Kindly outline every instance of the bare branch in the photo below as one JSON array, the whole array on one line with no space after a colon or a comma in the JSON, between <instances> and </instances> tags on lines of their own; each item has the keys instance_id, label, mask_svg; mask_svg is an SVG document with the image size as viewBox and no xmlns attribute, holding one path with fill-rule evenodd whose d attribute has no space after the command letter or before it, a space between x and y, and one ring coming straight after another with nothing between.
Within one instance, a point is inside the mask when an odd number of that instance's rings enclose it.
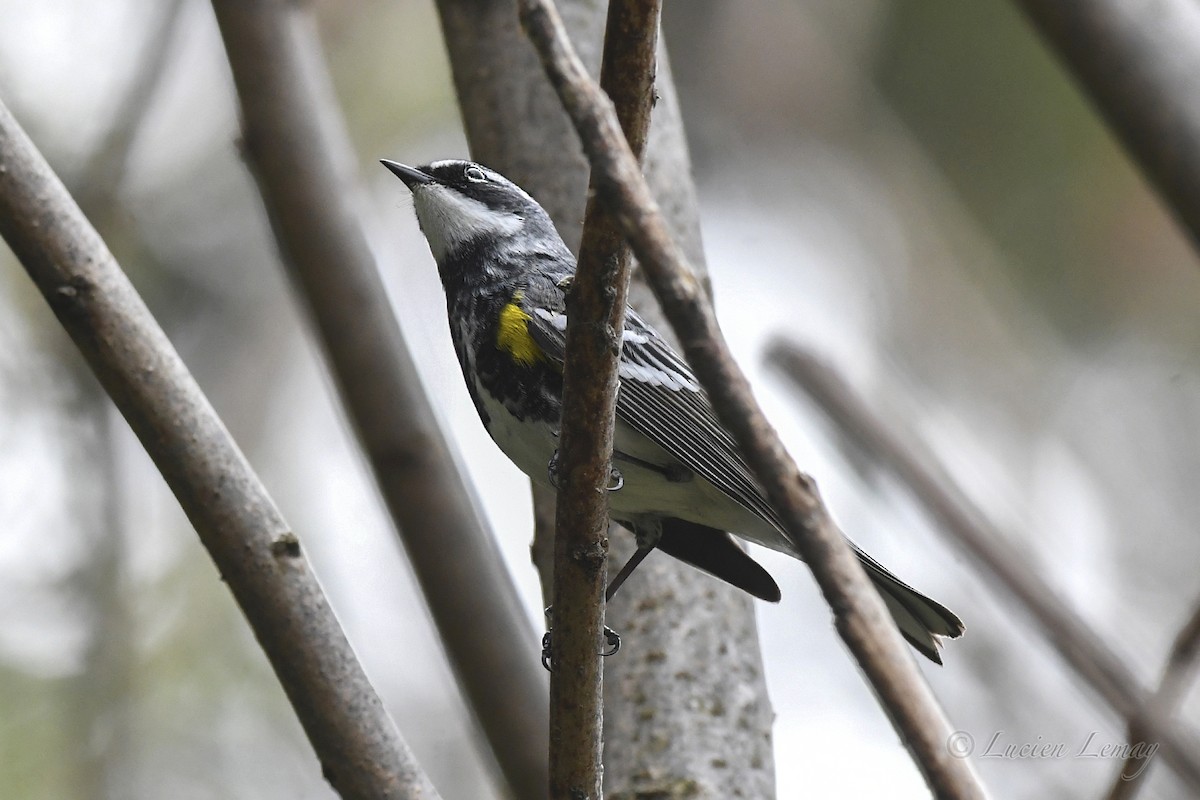
<instances>
[{"instance_id":1,"label":"bare branch","mask_svg":"<svg viewBox=\"0 0 1200 800\"><path fill-rule=\"evenodd\" d=\"M1132 671L1070 607L1028 567L1028 561L1005 543L1005 536L980 521L980 515L970 509L968 501L951 490L952 481L929 466L931 459L920 454L915 443L903 442L881 422L834 371L813 356L783 343L772 346L768 359L812 399L859 448L886 465L908 486L932 518L982 565L986 574L996 578L1022 605L1038 625L1045 638L1076 673L1123 718L1136 719L1151 701ZM1161 717L1155 716L1146 735L1161 744L1164 757L1189 784L1199 789L1195 746L1184 739Z\"/></svg>"},{"instance_id":2,"label":"bare branch","mask_svg":"<svg viewBox=\"0 0 1200 800\"><path fill-rule=\"evenodd\" d=\"M342 398L420 582L451 663L514 795L525 798L544 794L547 783L547 692L534 636L491 533L484 527L437 423L397 324L351 201L353 152L347 140L310 19L301 7L283 0L249 3L215 0L213 4L233 71L242 112L245 154L259 185L283 258L308 308Z\"/></svg>"},{"instance_id":3,"label":"bare branch","mask_svg":"<svg viewBox=\"0 0 1200 800\"><path fill-rule=\"evenodd\" d=\"M1200 86L1200 7L1190 0L1159 0L1150 4L1137 0L1016 0L1020 6L1063 61L1190 234L1194 246L1200 245L1200 103L1195 102Z\"/></svg>"},{"instance_id":4,"label":"bare branch","mask_svg":"<svg viewBox=\"0 0 1200 800\"><path fill-rule=\"evenodd\" d=\"M932 790L940 797L983 797L983 791L965 760L953 758L945 745L950 728L874 589L817 495L815 484L795 467L753 398L748 383L729 352L703 290L668 231L621 133L610 103L589 77L572 49L553 4L547 0L521 0L521 20L579 134L603 202L613 209L692 365L710 397L722 423L730 430L772 503L781 514L833 611L838 631L854 655Z\"/></svg>"},{"instance_id":5,"label":"bare branch","mask_svg":"<svg viewBox=\"0 0 1200 800\"><path fill-rule=\"evenodd\" d=\"M98 236L6 108L0 104L0 231L149 453L179 501L255 632L321 761L327 780L345 798L437 798L435 790L417 765L363 673L293 533L167 339Z\"/></svg>"},{"instance_id":6,"label":"bare branch","mask_svg":"<svg viewBox=\"0 0 1200 800\"><path fill-rule=\"evenodd\" d=\"M1177 635L1167 659L1158 687L1149 700L1129 722L1127 743L1134 746L1155 744L1162 728L1169 725L1177 707L1182 701L1195 677L1200 656L1200 606L1197 606L1188 620ZM1132 750L1118 771L1107 800L1129 800L1135 796L1143 785L1151 767L1143 750Z\"/></svg>"},{"instance_id":7,"label":"bare branch","mask_svg":"<svg viewBox=\"0 0 1200 800\"><path fill-rule=\"evenodd\" d=\"M596 650L604 624L603 600L609 520L608 490L612 461L615 408L619 383L618 369L629 284L630 254L615 220L589 193L576 276L569 290L560 438L554 572L555 628L551 684L550 797L584 796L601 798L602 687L600 659ZM609 4L600 82L617 107L624 134L638 160L644 152L652 106L659 0L614 0Z\"/></svg>"},{"instance_id":8,"label":"bare branch","mask_svg":"<svg viewBox=\"0 0 1200 800\"><path fill-rule=\"evenodd\" d=\"M80 185L82 189L101 198L110 198L116 194L117 185L124 174L129 156L161 80L171 52L170 45L184 6L183 0L168 0L157 9L131 78L116 101L108 126L81 173ZM88 212L114 214L111 203L94 202ZM80 205L88 209L89 203L81 199ZM96 223L101 231L107 226Z\"/></svg>"}]
</instances>

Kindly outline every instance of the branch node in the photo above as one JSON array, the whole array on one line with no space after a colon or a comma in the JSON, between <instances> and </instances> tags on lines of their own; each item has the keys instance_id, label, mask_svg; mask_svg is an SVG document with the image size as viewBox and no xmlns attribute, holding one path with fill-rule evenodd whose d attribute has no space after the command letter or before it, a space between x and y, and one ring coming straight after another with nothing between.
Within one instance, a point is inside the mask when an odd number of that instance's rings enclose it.
<instances>
[{"instance_id":1,"label":"branch node","mask_svg":"<svg viewBox=\"0 0 1200 800\"><path fill-rule=\"evenodd\" d=\"M89 294L94 287L86 276L74 275L54 289L52 300L55 310L77 310L83 303L81 295Z\"/></svg>"},{"instance_id":2,"label":"branch node","mask_svg":"<svg viewBox=\"0 0 1200 800\"><path fill-rule=\"evenodd\" d=\"M298 537L292 531L288 531L281 534L274 539L271 544L271 554L277 558L298 558L301 554L301 549Z\"/></svg>"},{"instance_id":3,"label":"branch node","mask_svg":"<svg viewBox=\"0 0 1200 800\"><path fill-rule=\"evenodd\" d=\"M608 550L608 537L602 537L599 541L587 542L586 546L578 548L574 551L573 560L582 567L590 571L598 570L604 565Z\"/></svg>"}]
</instances>

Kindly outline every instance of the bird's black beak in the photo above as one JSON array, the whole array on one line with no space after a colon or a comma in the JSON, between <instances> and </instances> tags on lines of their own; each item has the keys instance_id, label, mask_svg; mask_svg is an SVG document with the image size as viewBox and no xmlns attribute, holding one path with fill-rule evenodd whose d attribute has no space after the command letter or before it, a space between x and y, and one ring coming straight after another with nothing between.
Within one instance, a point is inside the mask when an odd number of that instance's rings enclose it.
<instances>
[{"instance_id":1,"label":"bird's black beak","mask_svg":"<svg viewBox=\"0 0 1200 800\"><path fill-rule=\"evenodd\" d=\"M379 162L400 178L410 190L414 190L418 186L428 184L433 182L433 178L418 169L411 167L386 159L381 159Z\"/></svg>"}]
</instances>

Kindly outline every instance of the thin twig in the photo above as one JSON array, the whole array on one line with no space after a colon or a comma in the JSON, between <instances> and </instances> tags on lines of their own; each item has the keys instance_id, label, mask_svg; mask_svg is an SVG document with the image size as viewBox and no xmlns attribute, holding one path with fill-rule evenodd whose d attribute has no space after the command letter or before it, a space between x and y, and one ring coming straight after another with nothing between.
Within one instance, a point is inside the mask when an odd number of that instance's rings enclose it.
<instances>
[{"instance_id":1,"label":"thin twig","mask_svg":"<svg viewBox=\"0 0 1200 800\"><path fill-rule=\"evenodd\" d=\"M0 103L0 230L166 479L247 618L298 715L333 787L345 798L437 798L437 794L416 763L363 673L291 530L162 331L97 234L8 111Z\"/></svg>"},{"instance_id":2,"label":"thin twig","mask_svg":"<svg viewBox=\"0 0 1200 800\"><path fill-rule=\"evenodd\" d=\"M484 526L437 422L397 323L352 202L354 154L346 136L310 17L304 7L284 0L216 0L213 4L231 65L241 107L246 158L259 185L283 259L310 314L340 394L414 568L449 659L515 797L544 795L547 783L547 681L538 659L537 640L491 533Z\"/></svg>"},{"instance_id":3,"label":"thin twig","mask_svg":"<svg viewBox=\"0 0 1200 800\"><path fill-rule=\"evenodd\" d=\"M611 105L588 76L573 50L550 0L521 0L521 20L579 134L603 202L613 209L692 365L710 397L722 423L730 430L772 503L780 513L834 613L836 627L866 675L880 701L935 795L952 798L983 797L983 791L966 760L954 758L945 745L951 729L902 641L881 600L823 506L812 479L798 471L755 402L746 379L731 356L703 290L668 231L622 135Z\"/></svg>"},{"instance_id":4,"label":"thin twig","mask_svg":"<svg viewBox=\"0 0 1200 800\"><path fill-rule=\"evenodd\" d=\"M1158 744L1155 740L1161 729L1168 726L1178 706L1195 678L1200 654L1200 604L1177 635L1167 659L1158 687L1146 705L1130 720L1126 742L1132 747L1114 781L1107 800L1131 800L1144 784L1151 764L1147 748Z\"/></svg>"},{"instance_id":5,"label":"thin twig","mask_svg":"<svg viewBox=\"0 0 1200 800\"><path fill-rule=\"evenodd\" d=\"M933 460L919 453L915 442L904 442L878 419L839 375L818 359L794 346L778 343L772 346L767 358L815 402L858 448L889 467L923 505L931 517L982 565L986 574L995 578L1019 601L1038 625L1045 638L1071 668L1124 719L1136 719L1151 701L1131 669L1028 565L1028 561L1007 544L1003 534L987 525L964 497L952 490L953 482L930 465ZM1160 743L1164 757L1191 786L1200 789L1196 749L1160 716L1152 716L1147 736Z\"/></svg>"},{"instance_id":6,"label":"thin twig","mask_svg":"<svg viewBox=\"0 0 1200 800\"><path fill-rule=\"evenodd\" d=\"M610 477L619 362L629 284L630 253L616 222L605 207L589 192L577 270L569 292L559 452L559 487L556 509L553 666L550 690L550 797L601 797L602 677L597 647L603 630ZM655 54L660 6L659 0L614 0L609 4L600 81L617 108L624 134L638 160L644 152L652 107Z\"/></svg>"},{"instance_id":7,"label":"thin twig","mask_svg":"<svg viewBox=\"0 0 1200 800\"><path fill-rule=\"evenodd\" d=\"M80 198L80 205L89 211L89 217L102 232L108 226L95 221L94 213L115 214L118 206L111 201L126 170L128 159L160 84L172 51L170 45L182 15L185 0L168 0L157 8L131 77L114 104L108 126L80 172L79 186L88 195L99 195L93 203L86 196Z\"/></svg>"}]
</instances>

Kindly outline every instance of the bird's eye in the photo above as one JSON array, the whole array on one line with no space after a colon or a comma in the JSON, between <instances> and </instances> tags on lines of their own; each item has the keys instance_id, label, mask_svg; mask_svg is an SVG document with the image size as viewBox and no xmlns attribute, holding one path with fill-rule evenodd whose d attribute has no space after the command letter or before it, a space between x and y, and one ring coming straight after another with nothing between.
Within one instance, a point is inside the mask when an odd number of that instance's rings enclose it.
<instances>
[{"instance_id":1,"label":"bird's eye","mask_svg":"<svg viewBox=\"0 0 1200 800\"><path fill-rule=\"evenodd\" d=\"M474 166L466 168L464 175L469 181L476 182L485 182L487 178L483 170Z\"/></svg>"}]
</instances>

